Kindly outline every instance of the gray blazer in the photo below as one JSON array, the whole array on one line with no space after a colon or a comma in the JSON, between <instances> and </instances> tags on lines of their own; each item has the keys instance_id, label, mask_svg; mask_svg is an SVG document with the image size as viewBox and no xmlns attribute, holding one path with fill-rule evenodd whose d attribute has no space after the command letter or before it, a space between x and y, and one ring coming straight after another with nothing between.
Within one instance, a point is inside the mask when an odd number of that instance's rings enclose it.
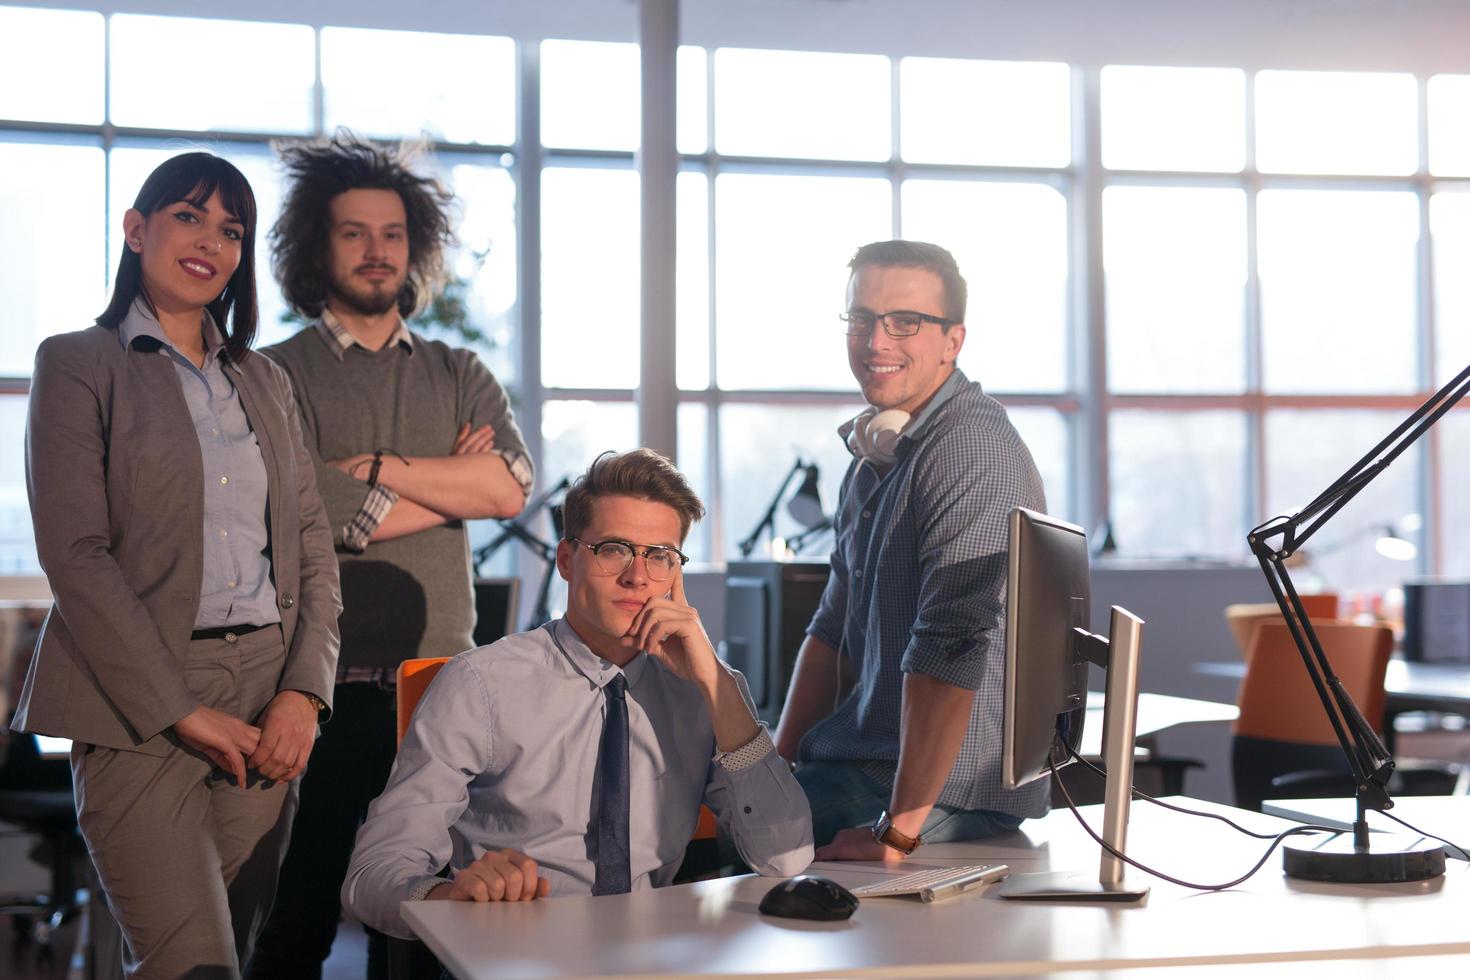
<instances>
[{"instance_id":1,"label":"gray blazer","mask_svg":"<svg viewBox=\"0 0 1470 980\"><path fill-rule=\"evenodd\" d=\"M27 483L39 559L55 597L25 681L12 727L18 730L66 737L82 742L163 755L172 743L162 733L200 704L185 685L182 661L198 611L203 559L203 465L196 432L171 360L157 354L157 340L140 336L126 349L118 331L95 327L46 339L38 349L32 382L27 437ZM259 444L267 473L272 574L288 656L277 689L304 691L331 702L339 643L337 621L341 606L337 562L311 459L304 447L294 396L287 375L266 356L251 354L227 365Z\"/></svg>"}]
</instances>

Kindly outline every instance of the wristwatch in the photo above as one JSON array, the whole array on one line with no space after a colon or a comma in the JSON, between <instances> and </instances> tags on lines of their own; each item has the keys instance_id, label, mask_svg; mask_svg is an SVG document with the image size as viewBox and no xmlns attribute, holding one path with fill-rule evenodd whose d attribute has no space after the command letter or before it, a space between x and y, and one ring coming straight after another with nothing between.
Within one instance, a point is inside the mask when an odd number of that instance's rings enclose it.
<instances>
[{"instance_id":1,"label":"wristwatch","mask_svg":"<svg viewBox=\"0 0 1470 980\"><path fill-rule=\"evenodd\" d=\"M322 698L312 693L300 690L296 691L304 696L319 715L328 710L328 705Z\"/></svg>"},{"instance_id":2,"label":"wristwatch","mask_svg":"<svg viewBox=\"0 0 1470 980\"><path fill-rule=\"evenodd\" d=\"M902 833L894 827L888 811L883 810L871 828L875 840L906 855L913 853L922 843L922 836L911 837Z\"/></svg>"}]
</instances>

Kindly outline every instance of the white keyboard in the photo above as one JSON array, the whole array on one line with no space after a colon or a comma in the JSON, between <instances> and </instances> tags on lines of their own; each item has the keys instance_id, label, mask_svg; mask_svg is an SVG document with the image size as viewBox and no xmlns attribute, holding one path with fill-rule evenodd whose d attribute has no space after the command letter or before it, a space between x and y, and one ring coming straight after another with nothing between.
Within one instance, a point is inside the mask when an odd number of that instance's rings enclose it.
<instances>
[{"instance_id":1,"label":"white keyboard","mask_svg":"<svg viewBox=\"0 0 1470 980\"><path fill-rule=\"evenodd\" d=\"M889 878L853 889L852 893L861 898L917 895L924 903L954 896L973 888L999 880L1008 874L1008 867L1003 864L936 868Z\"/></svg>"}]
</instances>

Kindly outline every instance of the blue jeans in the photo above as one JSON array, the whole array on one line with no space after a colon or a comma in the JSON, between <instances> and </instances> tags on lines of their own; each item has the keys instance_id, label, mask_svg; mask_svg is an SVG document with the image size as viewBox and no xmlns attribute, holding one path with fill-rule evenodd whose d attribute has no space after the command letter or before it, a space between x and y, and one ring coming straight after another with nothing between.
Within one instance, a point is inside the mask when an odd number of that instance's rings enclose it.
<instances>
[{"instance_id":1,"label":"blue jeans","mask_svg":"<svg viewBox=\"0 0 1470 980\"><path fill-rule=\"evenodd\" d=\"M830 843L838 831L846 828L870 826L888 806L891 798L891 787L863 772L858 764L834 762L805 762L799 764L795 775L806 794L812 810L814 842L818 847ZM1017 829L1023 819L1002 812L986 810L966 810L935 804L921 830L923 841L931 843L988 837Z\"/></svg>"}]
</instances>

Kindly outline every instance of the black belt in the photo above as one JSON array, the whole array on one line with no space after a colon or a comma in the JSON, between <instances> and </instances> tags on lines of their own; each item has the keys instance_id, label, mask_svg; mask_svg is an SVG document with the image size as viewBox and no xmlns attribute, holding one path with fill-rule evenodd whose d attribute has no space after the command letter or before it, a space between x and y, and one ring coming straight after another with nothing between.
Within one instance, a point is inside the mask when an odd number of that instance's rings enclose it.
<instances>
[{"instance_id":1,"label":"black belt","mask_svg":"<svg viewBox=\"0 0 1470 980\"><path fill-rule=\"evenodd\" d=\"M194 630L191 635L191 640L197 641L201 640L222 639L232 641L236 638L256 631L266 627L260 625L246 625L217 627Z\"/></svg>"}]
</instances>

